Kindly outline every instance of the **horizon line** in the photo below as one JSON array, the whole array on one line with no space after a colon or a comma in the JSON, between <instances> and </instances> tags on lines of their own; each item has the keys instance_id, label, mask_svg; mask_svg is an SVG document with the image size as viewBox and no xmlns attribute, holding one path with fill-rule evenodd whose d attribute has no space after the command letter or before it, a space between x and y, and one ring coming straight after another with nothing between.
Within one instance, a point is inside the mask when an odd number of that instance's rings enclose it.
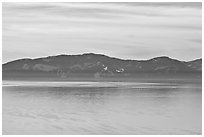
<instances>
[{"instance_id":1,"label":"horizon line","mask_svg":"<svg viewBox=\"0 0 204 137\"><path fill-rule=\"evenodd\" d=\"M82 55L81 56L90 54L99 55L106 56L112 58L121 59L119 60L124 60L139 61L145 61L150 60L155 58L166 57L171 59L176 60L183 62L188 62L197 60L202 59L202 57L194 59L187 61L180 60L175 58L170 57L166 55L157 56L147 59L126 59L113 56L111 56L104 54L100 53L86 52L87 53L77 54L65 54L65 53L54 55L50 55L38 57L31 58L27 57L16 59L9 61L8 61L4 63L3 62L2 60L2 65L15 61L27 59L33 60L38 59L51 57L64 56L62 55L67 56L78 56Z\"/></svg>"}]
</instances>

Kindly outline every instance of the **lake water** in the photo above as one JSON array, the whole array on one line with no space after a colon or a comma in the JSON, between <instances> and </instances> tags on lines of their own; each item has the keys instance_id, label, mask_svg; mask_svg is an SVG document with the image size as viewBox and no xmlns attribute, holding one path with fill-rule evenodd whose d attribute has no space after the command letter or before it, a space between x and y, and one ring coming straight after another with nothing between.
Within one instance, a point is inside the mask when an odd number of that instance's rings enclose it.
<instances>
[{"instance_id":1,"label":"lake water","mask_svg":"<svg viewBox=\"0 0 204 137\"><path fill-rule=\"evenodd\" d=\"M202 134L202 89L201 84L188 84L153 83L116 82L21 82L3 81L2 95L3 97L3 110L2 114L3 128L3 134Z\"/></svg>"}]
</instances>

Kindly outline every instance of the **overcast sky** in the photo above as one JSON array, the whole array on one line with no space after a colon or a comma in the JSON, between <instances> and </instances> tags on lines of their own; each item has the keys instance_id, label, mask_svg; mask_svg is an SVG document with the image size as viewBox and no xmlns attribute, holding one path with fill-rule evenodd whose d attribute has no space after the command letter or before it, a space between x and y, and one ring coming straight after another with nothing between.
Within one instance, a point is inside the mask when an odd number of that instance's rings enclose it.
<instances>
[{"instance_id":1,"label":"overcast sky","mask_svg":"<svg viewBox=\"0 0 204 137\"><path fill-rule=\"evenodd\" d=\"M187 61L201 58L202 54L202 8L201 3L3 3L3 62L7 62L15 59L24 58L34 58L38 57L62 54L80 54L89 52L106 54L107 55L124 59L149 59L158 56L168 56L177 59Z\"/></svg>"}]
</instances>

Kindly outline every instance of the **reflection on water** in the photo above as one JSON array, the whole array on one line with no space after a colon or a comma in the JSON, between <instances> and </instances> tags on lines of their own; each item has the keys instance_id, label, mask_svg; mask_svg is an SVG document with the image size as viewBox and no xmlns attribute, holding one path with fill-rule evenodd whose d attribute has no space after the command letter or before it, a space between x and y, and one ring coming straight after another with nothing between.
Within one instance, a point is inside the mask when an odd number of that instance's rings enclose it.
<instances>
[{"instance_id":1,"label":"reflection on water","mask_svg":"<svg viewBox=\"0 0 204 137\"><path fill-rule=\"evenodd\" d=\"M201 134L202 114L202 92L201 85L185 84L138 83L108 82L96 83L98 82L7 82L3 82L3 134Z\"/></svg>"}]
</instances>

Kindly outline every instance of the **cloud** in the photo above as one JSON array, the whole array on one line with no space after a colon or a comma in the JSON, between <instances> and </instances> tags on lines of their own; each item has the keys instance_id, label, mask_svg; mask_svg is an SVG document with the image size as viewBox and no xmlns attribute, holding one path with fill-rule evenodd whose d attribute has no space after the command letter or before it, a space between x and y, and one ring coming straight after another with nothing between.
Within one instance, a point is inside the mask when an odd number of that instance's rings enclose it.
<instances>
[{"instance_id":1,"label":"cloud","mask_svg":"<svg viewBox=\"0 0 204 137\"><path fill-rule=\"evenodd\" d=\"M172 57L184 60L190 60L196 58L200 58L201 54L201 50L195 50L193 53L188 50L195 46L201 49L202 46L199 40L202 35L202 3L196 3L128 3L58 3L3 3L3 23L2 27L3 31L3 51L12 51L13 54L17 54L12 57L12 54L3 54L5 60L7 61L25 55L20 53L29 53L31 57L54 55L58 53L66 52L69 54L88 52L98 52L118 57L137 59L148 58L165 54ZM39 50L44 52L37 53ZM182 55L177 54L182 52ZM36 51L33 53L30 51Z\"/></svg>"},{"instance_id":2,"label":"cloud","mask_svg":"<svg viewBox=\"0 0 204 137\"><path fill-rule=\"evenodd\" d=\"M190 41L192 41L196 43L202 44L202 38L198 39L190 39Z\"/></svg>"}]
</instances>

